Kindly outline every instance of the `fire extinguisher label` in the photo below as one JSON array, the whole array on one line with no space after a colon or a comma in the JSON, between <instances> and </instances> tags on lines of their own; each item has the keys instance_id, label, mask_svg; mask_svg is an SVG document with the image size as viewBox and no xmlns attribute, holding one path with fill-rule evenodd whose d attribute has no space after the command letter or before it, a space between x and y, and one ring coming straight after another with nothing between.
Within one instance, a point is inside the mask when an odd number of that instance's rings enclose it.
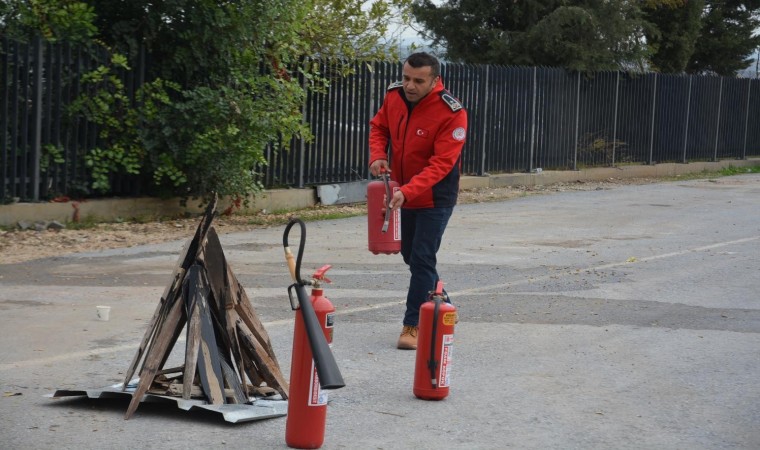
<instances>
[{"instance_id":1,"label":"fire extinguisher label","mask_svg":"<svg viewBox=\"0 0 760 450\"><path fill-rule=\"evenodd\" d=\"M392 211L393 217L393 238L396 242L401 240L401 226L400 209L396 209ZM393 190L394 193L401 189L398 187L394 187Z\"/></svg>"},{"instance_id":2,"label":"fire extinguisher label","mask_svg":"<svg viewBox=\"0 0 760 450\"><path fill-rule=\"evenodd\" d=\"M334 326L334 313L328 313L325 318L325 322L324 326L329 347L332 347L333 336Z\"/></svg>"},{"instance_id":3,"label":"fire extinguisher label","mask_svg":"<svg viewBox=\"0 0 760 450\"><path fill-rule=\"evenodd\" d=\"M453 347L454 335L452 334L442 335L441 364L441 368L439 374L438 387L450 387L450 380L451 364L453 353Z\"/></svg>"},{"instance_id":4,"label":"fire extinguisher label","mask_svg":"<svg viewBox=\"0 0 760 450\"><path fill-rule=\"evenodd\" d=\"M322 389L320 384L318 374L313 359L312 361L310 387L309 398L307 404L309 406L322 406L327 405L328 401L328 396L327 391Z\"/></svg>"},{"instance_id":5,"label":"fire extinguisher label","mask_svg":"<svg viewBox=\"0 0 760 450\"><path fill-rule=\"evenodd\" d=\"M443 324L449 326L455 325L457 320L457 313L455 312L448 312L443 314L442 321Z\"/></svg>"}]
</instances>

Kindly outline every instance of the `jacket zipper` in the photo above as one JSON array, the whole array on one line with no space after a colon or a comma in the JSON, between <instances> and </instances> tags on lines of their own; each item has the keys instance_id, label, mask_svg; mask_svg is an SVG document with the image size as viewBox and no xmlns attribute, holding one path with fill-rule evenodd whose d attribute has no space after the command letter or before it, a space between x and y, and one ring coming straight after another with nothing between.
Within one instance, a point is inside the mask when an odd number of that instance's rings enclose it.
<instances>
[{"instance_id":1,"label":"jacket zipper","mask_svg":"<svg viewBox=\"0 0 760 450\"><path fill-rule=\"evenodd\" d=\"M400 160L401 176L400 180L402 185L406 183L406 180L404 176L404 160L403 156L405 152L406 138L408 131L408 126L411 118L412 110L415 108L409 104L405 99L404 102L407 107L407 111L406 122L404 128L404 133L402 137L401 143L401 156ZM397 135L398 133L400 136L400 128L404 118L402 117L399 122Z\"/></svg>"},{"instance_id":2,"label":"jacket zipper","mask_svg":"<svg viewBox=\"0 0 760 450\"><path fill-rule=\"evenodd\" d=\"M406 123L403 135L401 133L401 128L404 121L404 117L400 118L397 128L397 134L401 139L401 145L399 157L399 163L401 170L401 175L399 179L401 185L405 184L404 172L403 168L404 162L403 154L404 155L406 141L406 137L410 114L408 111L406 118Z\"/></svg>"}]
</instances>

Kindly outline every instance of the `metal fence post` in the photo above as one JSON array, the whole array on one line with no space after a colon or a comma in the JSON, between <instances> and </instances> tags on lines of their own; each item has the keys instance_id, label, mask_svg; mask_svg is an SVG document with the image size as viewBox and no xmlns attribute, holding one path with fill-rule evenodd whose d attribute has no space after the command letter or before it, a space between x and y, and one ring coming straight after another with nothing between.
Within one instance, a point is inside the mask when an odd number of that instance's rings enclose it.
<instances>
[{"instance_id":1,"label":"metal fence post","mask_svg":"<svg viewBox=\"0 0 760 450\"><path fill-rule=\"evenodd\" d=\"M299 147L299 157L298 180L298 187L303 189L304 185L305 159L306 147L305 140L302 135L299 139L300 144ZM307 104L309 96L307 90L308 86L306 77L302 77L302 87L304 94L301 111L301 121L309 123L306 119L307 111ZM308 65L310 62L308 58L304 58L304 64L307 66L303 68L308 71Z\"/></svg>"},{"instance_id":2,"label":"metal fence post","mask_svg":"<svg viewBox=\"0 0 760 450\"><path fill-rule=\"evenodd\" d=\"M620 75L620 71L617 71L616 83L614 115L613 121L613 129L612 152L612 160L611 164L614 168L616 157L616 143L617 123L619 104L619 95Z\"/></svg>"},{"instance_id":3,"label":"metal fence post","mask_svg":"<svg viewBox=\"0 0 760 450\"><path fill-rule=\"evenodd\" d=\"M751 91L752 79L748 79L747 104L746 106L745 121L743 145L742 159L746 159L747 139L748 127L748 123L750 104L750 95Z\"/></svg>"},{"instance_id":4,"label":"metal fence post","mask_svg":"<svg viewBox=\"0 0 760 450\"><path fill-rule=\"evenodd\" d=\"M8 111L8 64L6 58L6 54L8 51L9 41L5 35L0 38L0 85L4 86L0 94L0 200L5 200L7 188L6 181L7 170L6 154L10 146L7 141L8 136L7 127L8 129L7 121L10 117Z\"/></svg>"},{"instance_id":5,"label":"metal fence post","mask_svg":"<svg viewBox=\"0 0 760 450\"><path fill-rule=\"evenodd\" d=\"M689 75L689 88L687 100L686 115L685 131L683 151L683 158L682 163L687 163L687 155L686 157L687 150L688 134L689 122L690 110L691 90L693 78L693 75Z\"/></svg>"},{"instance_id":6,"label":"metal fence post","mask_svg":"<svg viewBox=\"0 0 760 450\"><path fill-rule=\"evenodd\" d=\"M483 99L478 99L481 112L481 117L484 119L480 122L484 125L488 119L486 112L489 103L488 94L490 90L489 87L489 73L490 65L485 65L485 78L482 84L484 86L483 93ZM482 142L481 151L481 159L480 170L478 175L483 176L485 173L485 169L487 149L487 127L482 126L481 134L480 138Z\"/></svg>"},{"instance_id":7,"label":"metal fence post","mask_svg":"<svg viewBox=\"0 0 760 450\"><path fill-rule=\"evenodd\" d=\"M35 202L40 200L40 181L41 149L42 119L43 75L42 75L44 63L43 56L43 45L41 36L37 36L34 40L34 104L33 108L34 122L34 128L32 146L33 161L32 166L32 187L33 199Z\"/></svg>"},{"instance_id":8,"label":"metal fence post","mask_svg":"<svg viewBox=\"0 0 760 450\"><path fill-rule=\"evenodd\" d=\"M580 94L581 74L579 70L577 73L576 102L576 106L575 129L575 140L574 149L573 166L573 170L577 170L578 143L579 135L579 122L580 100Z\"/></svg>"},{"instance_id":9,"label":"metal fence post","mask_svg":"<svg viewBox=\"0 0 760 450\"><path fill-rule=\"evenodd\" d=\"M535 136L536 124L536 112L537 90L537 67L533 67L533 92L532 103L531 126L530 146L529 155L529 168L528 172L532 172L534 167Z\"/></svg>"},{"instance_id":10,"label":"metal fence post","mask_svg":"<svg viewBox=\"0 0 760 450\"><path fill-rule=\"evenodd\" d=\"M654 73L654 82L652 104L651 124L650 137L650 144L649 159L648 164L651 165L653 164L653 147L654 143L655 121L656 106L657 92L657 73Z\"/></svg>"},{"instance_id":11,"label":"metal fence post","mask_svg":"<svg viewBox=\"0 0 760 450\"><path fill-rule=\"evenodd\" d=\"M721 111L722 95L723 77L720 77L720 84L719 93L718 106L716 126L716 136L715 141L713 161L717 161L718 142L719 138L720 128L720 117Z\"/></svg>"}]
</instances>

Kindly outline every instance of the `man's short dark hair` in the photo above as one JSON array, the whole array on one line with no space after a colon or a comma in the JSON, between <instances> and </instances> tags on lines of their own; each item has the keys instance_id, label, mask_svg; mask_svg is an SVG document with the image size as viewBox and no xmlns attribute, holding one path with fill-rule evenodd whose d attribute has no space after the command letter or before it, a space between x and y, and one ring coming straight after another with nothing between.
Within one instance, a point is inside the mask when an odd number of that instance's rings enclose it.
<instances>
[{"instance_id":1,"label":"man's short dark hair","mask_svg":"<svg viewBox=\"0 0 760 450\"><path fill-rule=\"evenodd\" d=\"M425 52L417 52L409 55L405 62L409 64L411 67L416 68L427 66L431 67L431 73L434 79L440 75L440 63L436 57Z\"/></svg>"}]
</instances>

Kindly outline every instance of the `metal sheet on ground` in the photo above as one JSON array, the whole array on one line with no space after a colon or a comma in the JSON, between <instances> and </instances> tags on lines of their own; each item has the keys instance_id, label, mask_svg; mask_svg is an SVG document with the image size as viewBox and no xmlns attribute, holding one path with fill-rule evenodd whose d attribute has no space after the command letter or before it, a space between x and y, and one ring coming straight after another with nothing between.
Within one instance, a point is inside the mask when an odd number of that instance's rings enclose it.
<instances>
[{"instance_id":1,"label":"metal sheet on ground","mask_svg":"<svg viewBox=\"0 0 760 450\"><path fill-rule=\"evenodd\" d=\"M143 396L141 402L154 402L175 403L179 409L190 412L198 409L220 414L227 423L239 423L285 416L287 412L287 400L265 399L249 398L250 404L227 404L213 405L202 400L184 399L177 397L158 395L148 393ZM128 385L126 390L122 391L123 384L121 383L97 389L60 389L47 396L51 398L86 397L92 399L127 398L131 399L135 391L136 379Z\"/></svg>"}]
</instances>

